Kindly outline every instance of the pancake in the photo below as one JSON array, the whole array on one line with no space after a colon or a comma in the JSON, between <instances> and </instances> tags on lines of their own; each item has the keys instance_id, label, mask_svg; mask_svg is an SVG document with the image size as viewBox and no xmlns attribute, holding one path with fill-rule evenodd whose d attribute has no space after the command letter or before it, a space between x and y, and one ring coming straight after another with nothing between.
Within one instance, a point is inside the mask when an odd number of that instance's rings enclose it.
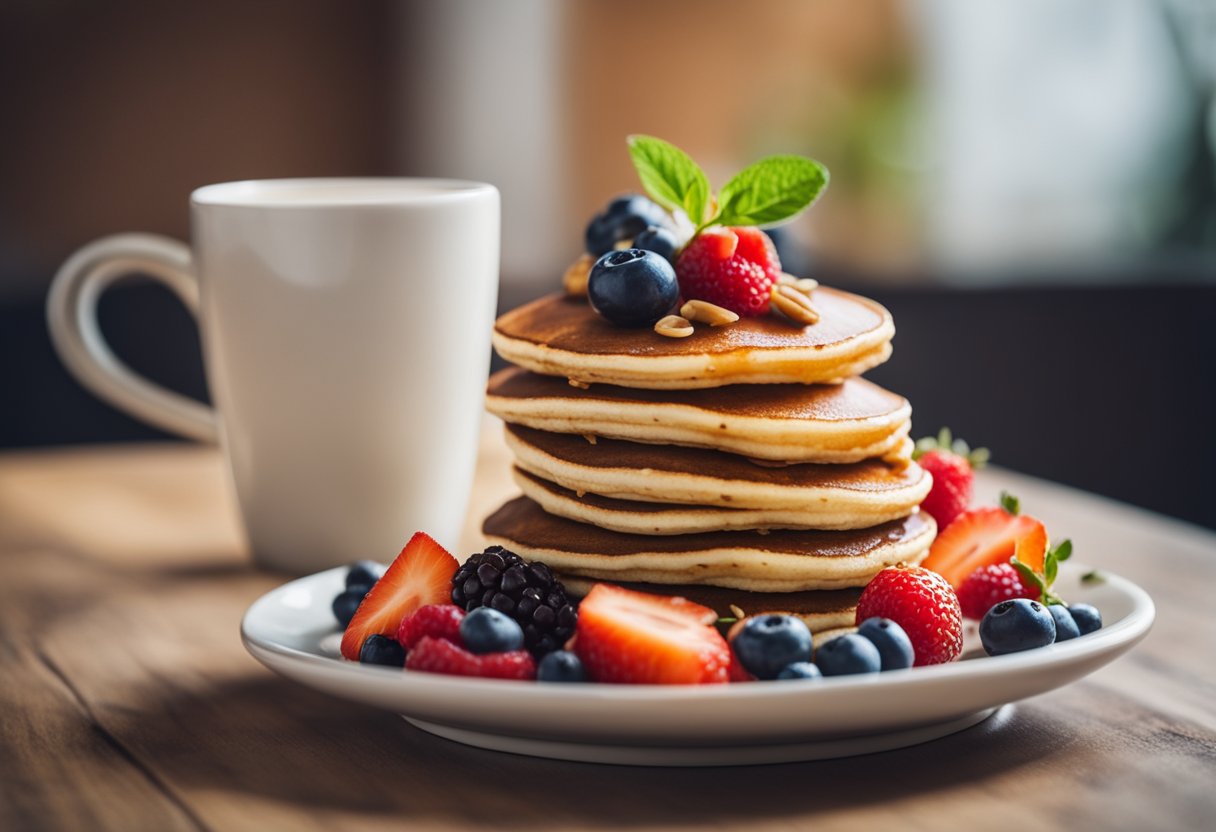
<instances>
[{"instance_id":1,"label":"pancake","mask_svg":"<svg viewBox=\"0 0 1216 832\"><path fill-rule=\"evenodd\" d=\"M638 528L622 528L553 508L521 482L522 489L552 512L615 530L659 534L751 528L806 528L837 529L864 528L908 515L928 495L933 479L915 462L897 465L871 460L845 465L800 464L776 467L761 465L740 456L706 449L648 445L611 439L597 439L594 445L579 435L550 433L508 424L504 435L519 468L559 489L621 501L674 504L662 528L648 528L649 518ZM679 512L691 519L693 510L685 506L695 507L709 524L667 528ZM587 506L630 513L659 511L654 505L640 507L613 505L601 501ZM747 526L745 516L755 517L756 525Z\"/></svg>"},{"instance_id":2,"label":"pancake","mask_svg":"<svg viewBox=\"0 0 1216 832\"><path fill-rule=\"evenodd\" d=\"M718 532L690 535L656 536L618 533L548 514L534 501L522 496L506 503L486 519L482 529L486 537L528 559L543 561L556 571L576 577L637 581L646 583L707 585L761 592L791 592L814 589L838 589L865 585L882 568L900 562L919 563L926 555L936 530L931 516L917 512L905 518L863 530L827 531Z\"/></svg>"},{"instance_id":3,"label":"pancake","mask_svg":"<svg viewBox=\"0 0 1216 832\"><path fill-rule=\"evenodd\" d=\"M822 316L818 323L804 327L774 316L749 318L721 327L698 326L692 336L677 339L661 337L647 328L623 328L611 324L592 310L585 298L553 294L503 314L494 325L493 346L504 359L538 373L581 381L651 389L707 388L733 384L808 383L830 382L857 375L887 360L895 327L888 311L875 302L847 292L819 287L810 296Z\"/></svg>"},{"instance_id":4,"label":"pancake","mask_svg":"<svg viewBox=\"0 0 1216 832\"><path fill-rule=\"evenodd\" d=\"M908 458L912 444L906 441L910 426L911 408L905 399L863 379L849 379L837 385L737 385L705 390L651 391L599 385L586 389L570 386L565 379L508 368L492 375L487 389L486 408L507 422L550 432L591 435L649 443L708 448L771 461L831 463L852 463L875 457Z\"/></svg>"}]
</instances>

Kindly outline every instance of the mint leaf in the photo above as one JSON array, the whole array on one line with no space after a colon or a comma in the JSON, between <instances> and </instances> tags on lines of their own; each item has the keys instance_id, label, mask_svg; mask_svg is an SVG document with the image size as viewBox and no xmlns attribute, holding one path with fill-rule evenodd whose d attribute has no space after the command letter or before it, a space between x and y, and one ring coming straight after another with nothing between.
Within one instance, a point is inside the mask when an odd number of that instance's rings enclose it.
<instances>
[{"instance_id":1,"label":"mint leaf","mask_svg":"<svg viewBox=\"0 0 1216 832\"><path fill-rule=\"evenodd\" d=\"M629 153L644 188L650 197L669 211L681 208L695 225L700 226L704 220L709 201L709 184L705 173L688 155L674 145L654 137L643 135L632 135L627 138Z\"/></svg>"},{"instance_id":2,"label":"mint leaf","mask_svg":"<svg viewBox=\"0 0 1216 832\"><path fill-rule=\"evenodd\" d=\"M1046 586L1049 588L1053 585L1058 573L1058 560L1053 552L1049 550L1045 557L1044 576Z\"/></svg>"},{"instance_id":3,"label":"mint leaf","mask_svg":"<svg viewBox=\"0 0 1216 832\"><path fill-rule=\"evenodd\" d=\"M1010 514L1016 516L1020 514L1020 500L1015 496L1002 490L1000 497L1000 504L1003 509Z\"/></svg>"},{"instance_id":4,"label":"mint leaf","mask_svg":"<svg viewBox=\"0 0 1216 832\"><path fill-rule=\"evenodd\" d=\"M829 179L827 169L816 161L796 155L780 155L766 158L746 168L729 181L720 191L718 197L718 213L710 222L725 225L766 225L775 223L793 216L811 204L827 185Z\"/></svg>"},{"instance_id":5,"label":"mint leaf","mask_svg":"<svg viewBox=\"0 0 1216 832\"><path fill-rule=\"evenodd\" d=\"M1061 562L1068 560L1072 552L1072 544L1070 539L1066 539L1058 545L1054 551L1055 559Z\"/></svg>"},{"instance_id":6,"label":"mint leaf","mask_svg":"<svg viewBox=\"0 0 1216 832\"><path fill-rule=\"evenodd\" d=\"M1043 578L1030 567L1021 561L1014 555L1010 561L1019 574L1024 580L1028 584L1038 589L1042 595L1046 590Z\"/></svg>"}]
</instances>

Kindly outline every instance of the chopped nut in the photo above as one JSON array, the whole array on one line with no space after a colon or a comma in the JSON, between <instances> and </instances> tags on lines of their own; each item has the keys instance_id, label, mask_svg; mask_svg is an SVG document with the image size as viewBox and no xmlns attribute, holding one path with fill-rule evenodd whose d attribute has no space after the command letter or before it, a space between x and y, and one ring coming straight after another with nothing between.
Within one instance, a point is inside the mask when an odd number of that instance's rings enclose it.
<instances>
[{"instance_id":1,"label":"chopped nut","mask_svg":"<svg viewBox=\"0 0 1216 832\"><path fill-rule=\"evenodd\" d=\"M796 278L795 276L782 272L779 276L777 281L778 285L790 286L803 293L808 294L820 285L817 280L810 278Z\"/></svg>"},{"instance_id":2,"label":"chopped nut","mask_svg":"<svg viewBox=\"0 0 1216 832\"><path fill-rule=\"evenodd\" d=\"M590 388L590 383L585 382L572 378L568 378L568 382L569 386L574 387L580 389L586 390Z\"/></svg>"},{"instance_id":3,"label":"chopped nut","mask_svg":"<svg viewBox=\"0 0 1216 832\"><path fill-rule=\"evenodd\" d=\"M778 311L795 322L804 325L816 324L820 318L819 312L815 309L807 295L788 285L778 284L773 287L771 294L771 304Z\"/></svg>"},{"instance_id":4,"label":"chopped nut","mask_svg":"<svg viewBox=\"0 0 1216 832\"><path fill-rule=\"evenodd\" d=\"M656 323L653 330L658 334L667 337L682 338L693 334L694 330L691 323L686 319L680 316L674 315L670 315L663 318Z\"/></svg>"},{"instance_id":5,"label":"chopped nut","mask_svg":"<svg viewBox=\"0 0 1216 832\"><path fill-rule=\"evenodd\" d=\"M591 445L597 445L597 436L593 434L583 434L583 438Z\"/></svg>"},{"instance_id":6,"label":"chopped nut","mask_svg":"<svg viewBox=\"0 0 1216 832\"><path fill-rule=\"evenodd\" d=\"M594 258L589 254L584 254L569 266L562 278L563 286L567 294L574 296L585 296L587 291L587 284L589 272L594 262Z\"/></svg>"},{"instance_id":7,"label":"chopped nut","mask_svg":"<svg viewBox=\"0 0 1216 832\"><path fill-rule=\"evenodd\" d=\"M738 619L742 619L746 618L746 615L742 608L734 604L730 604L729 607L730 612Z\"/></svg>"},{"instance_id":8,"label":"chopped nut","mask_svg":"<svg viewBox=\"0 0 1216 832\"><path fill-rule=\"evenodd\" d=\"M680 315L691 321L698 321L715 326L733 323L739 320L739 315L732 311L711 303L701 300L689 300L680 308Z\"/></svg>"}]
</instances>

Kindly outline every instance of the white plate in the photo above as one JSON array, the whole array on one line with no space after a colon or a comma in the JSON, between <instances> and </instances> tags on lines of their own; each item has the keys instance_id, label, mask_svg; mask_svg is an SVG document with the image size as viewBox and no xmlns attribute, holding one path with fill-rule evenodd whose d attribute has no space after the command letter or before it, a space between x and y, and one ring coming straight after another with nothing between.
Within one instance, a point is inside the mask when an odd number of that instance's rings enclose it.
<instances>
[{"instance_id":1,"label":"white plate","mask_svg":"<svg viewBox=\"0 0 1216 832\"><path fill-rule=\"evenodd\" d=\"M702 686L634 686L545 684L434 675L345 662L337 655L338 633L329 605L343 587L344 567L295 580L268 593L249 607L242 624L242 637L249 652L271 670L326 693L398 712L420 729L465 744L528 755L604 763L655 765L732 765L822 759L892 749L944 736L983 721L1003 704L1052 690L1088 674L1123 654L1148 633L1155 611L1149 595L1130 581L1108 574L1103 584L1081 584L1082 567L1070 564L1057 581L1060 593L1073 602L1093 603L1101 612L1107 625L1096 633L1044 648L1000 657L983 656L972 628L963 661L947 665L827 679Z\"/></svg>"}]
</instances>

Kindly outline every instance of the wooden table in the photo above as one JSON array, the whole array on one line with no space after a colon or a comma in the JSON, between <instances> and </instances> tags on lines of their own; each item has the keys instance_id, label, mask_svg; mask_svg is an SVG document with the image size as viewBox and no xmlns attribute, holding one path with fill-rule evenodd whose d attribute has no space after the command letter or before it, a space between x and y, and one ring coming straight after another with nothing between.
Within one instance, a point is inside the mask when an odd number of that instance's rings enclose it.
<instances>
[{"instance_id":1,"label":"wooden table","mask_svg":"<svg viewBox=\"0 0 1216 832\"><path fill-rule=\"evenodd\" d=\"M0 830L55 829L171 830L450 829L891 829L1212 829L1216 823L1216 597L1216 534L1045 482L996 471L982 477L979 496L990 500L1001 486L1015 489L1027 509L1076 542L1078 558L1130 577L1154 595L1159 615L1154 631L1131 655L1075 685L1016 705L978 728L926 745L867 757L784 766L695 770L633 769L544 761L465 748L416 731L396 716L327 697L272 675L243 652L237 626L247 605L283 579L248 567L217 451L189 445L143 445L0 454ZM510 490L505 451L493 431L487 436L463 552L477 547L476 521Z\"/></svg>"}]
</instances>

